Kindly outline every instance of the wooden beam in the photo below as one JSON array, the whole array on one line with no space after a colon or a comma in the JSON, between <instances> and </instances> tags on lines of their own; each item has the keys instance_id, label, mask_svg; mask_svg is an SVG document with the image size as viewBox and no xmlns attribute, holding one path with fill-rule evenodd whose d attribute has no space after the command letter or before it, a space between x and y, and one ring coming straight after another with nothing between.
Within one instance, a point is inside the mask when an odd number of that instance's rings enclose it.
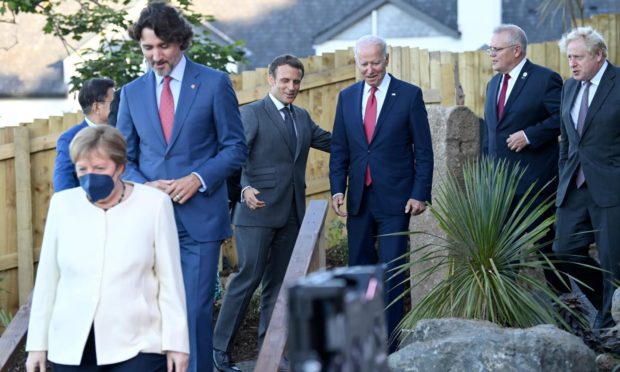
<instances>
[{"instance_id":1,"label":"wooden beam","mask_svg":"<svg viewBox=\"0 0 620 372\"><path fill-rule=\"evenodd\" d=\"M318 250L325 247L320 242L322 229L327 212L328 204L327 200L312 200L309 204L280 290L265 337L265 341L259 353L255 371L268 372L278 371L278 367L284 351L288 335L288 289L299 279L306 276L313 267L313 262L319 262L321 254Z\"/></svg>"},{"instance_id":2,"label":"wooden beam","mask_svg":"<svg viewBox=\"0 0 620 372\"><path fill-rule=\"evenodd\" d=\"M0 372L9 372L15 369L8 369L12 367L16 360L17 355L21 355L21 351L26 337L28 326L31 303L31 293L26 302L22 305L5 330L0 338Z\"/></svg>"},{"instance_id":3,"label":"wooden beam","mask_svg":"<svg viewBox=\"0 0 620 372\"><path fill-rule=\"evenodd\" d=\"M31 177L30 150L29 129L24 127L14 127L15 159L16 209L17 225L17 243L18 273L19 283L18 287L19 301L20 305L26 303L29 294L33 288L34 276L33 247L32 224Z\"/></svg>"}]
</instances>

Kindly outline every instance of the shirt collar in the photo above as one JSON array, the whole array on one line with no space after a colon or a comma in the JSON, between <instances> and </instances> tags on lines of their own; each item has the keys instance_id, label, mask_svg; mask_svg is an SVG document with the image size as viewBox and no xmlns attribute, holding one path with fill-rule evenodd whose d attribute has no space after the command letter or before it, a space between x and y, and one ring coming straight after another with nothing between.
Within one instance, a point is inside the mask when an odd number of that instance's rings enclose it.
<instances>
[{"instance_id":1,"label":"shirt collar","mask_svg":"<svg viewBox=\"0 0 620 372\"><path fill-rule=\"evenodd\" d=\"M278 111L279 111L286 106L274 96L270 93L269 92L269 96L272 101L275 105Z\"/></svg>"},{"instance_id":2,"label":"shirt collar","mask_svg":"<svg viewBox=\"0 0 620 372\"><path fill-rule=\"evenodd\" d=\"M95 123L89 119L89 118L85 116L84 119L89 127L95 127L100 124Z\"/></svg>"},{"instance_id":3,"label":"shirt collar","mask_svg":"<svg viewBox=\"0 0 620 372\"><path fill-rule=\"evenodd\" d=\"M518 78L527 60L527 58L524 58L508 73L513 81L517 81L514 79Z\"/></svg>"},{"instance_id":4,"label":"shirt collar","mask_svg":"<svg viewBox=\"0 0 620 372\"><path fill-rule=\"evenodd\" d=\"M386 73L380 84L376 89L380 92L387 92L391 79L391 78L390 74ZM371 86L365 82L364 85L364 92L366 93L370 92Z\"/></svg>"},{"instance_id":5,"label":"shirt collar","mask_svg":"<svg viewBox=\"0 0 620 372\"><path fill-rule=\"evenodd\" d=\"M180 82L182 81L186 65L186 57L182 54L181 58L179 62L173 69L170 73L169 76L171 76L173 80L179 81ZM157 74L155 74L157 85L161 84L165 76L161 76Z\"/></svg>"},{"instance_id":6,"label":"shirt collar","mask_svg":"<svg viewBox=\"0 0 620 372\"><path fill-rule=\"evenodd\" d=\"M591 84L597 86L599 85L601 80L604 73L607 68L608 64L607 60L606 59L604 63L598 71L590 81ZM582 86L584 83L586 82L582 82Z\"/></svg>"}]
</instances>

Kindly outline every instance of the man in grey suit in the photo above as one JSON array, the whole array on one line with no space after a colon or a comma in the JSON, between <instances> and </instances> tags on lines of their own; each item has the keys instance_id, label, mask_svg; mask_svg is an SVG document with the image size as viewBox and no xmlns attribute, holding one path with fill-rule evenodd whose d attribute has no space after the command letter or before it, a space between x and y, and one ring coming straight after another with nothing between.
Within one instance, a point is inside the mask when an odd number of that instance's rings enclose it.
<instances>
[{"instance_id":1,"label":"man in grey suit","mask_svg":"<svg viewBox=\"0 0 620 372\"><path fill-rule=\"evenodd\" d=\"M239 263L239 271L228 286L214 331L214 364L219 371L237 371L236 367L229 354L234 338L246 312L248 304L258 284L262 282L261 306L259 329L259 343L262 343L271 315L299 230L305 211L305 172L310 147L329 152L332 135L315 124L306 110L292 104L299 91L304 72L304 66L300 60L290 55L282 55L274 59L269 67L268 81L271 88L267 97L241 108L241 115L249 150L249 156L241 175L242 198L234 212L235 237Z\"/></svg>"},{"instance_id":2,"label":"man in grey suit","mask_svg":"<svg viewBox=\"0 0 620 372\"><path fill-rule=\"evenodd\" d=\"M560 49L567 54L572 76L564 85L561 102L561 133L559 163L559 182L557 196L557 230L554 250L563 259L574 263L563 265L562 269L585 283L589 288L582 286L582 290L599 311L593 327L597 330L615 325L610 313L612 297L615 289L613 281L620 279L620 87L620 69L607 61L607 46L602 36L590 27L579 27L564 36L560 42ZM581 264L586 264L598 268L599 264L588 255L588 246L595 241L597 246L600 266L604 271L589 269Z\"/></svg>"}]
</instances>

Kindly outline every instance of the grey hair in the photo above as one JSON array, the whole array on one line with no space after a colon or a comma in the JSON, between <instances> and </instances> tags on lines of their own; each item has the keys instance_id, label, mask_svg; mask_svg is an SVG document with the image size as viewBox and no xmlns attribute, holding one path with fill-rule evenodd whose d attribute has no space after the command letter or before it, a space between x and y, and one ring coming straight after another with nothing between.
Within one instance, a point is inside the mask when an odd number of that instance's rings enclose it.
<instances>
[{"instance_id":1,"label":"grey hair","mask_svg":"<svg viewBox=\"0 0 620 372\"><path fill-rule=\"evenodd\" d=\"M376 45L380 46L383 56L387 58L387 45L386 41L382 38L378 36L374 35L364 35L357 40L355 44L354 53L356 62L358 59L358 49L362 46L372 45Z\"/></svg>"},{"instance_id":2,"label":"grey hair","mask_svg":"<svg viewBox=\"0 0 620 372\"><path fill-rule=\"evenodd\" d=\"M598 51L602 51L603 58L607 58L607 46L605 40L602 35L590 26L578 27L573 29L564 35L558 44L562 53L565 53L569 43L581 39L585 42L586 48L591 55L596 55Z\"/></svg>"},{"instance_id":3,"label":"grey hair","mask_svg":"<svg viewBox=\"0 0 620 372\"><path fill-rule=\"evenodd\" d=\"M519 45L522 50L524 55L526 55L527 51L528 40L525 32L519 26L512 24L502 24L493 29L493 34L503 33L504 32L508 33L510 37L510 41L509 41L511 45Z\"/></svg>"}]
</instances>

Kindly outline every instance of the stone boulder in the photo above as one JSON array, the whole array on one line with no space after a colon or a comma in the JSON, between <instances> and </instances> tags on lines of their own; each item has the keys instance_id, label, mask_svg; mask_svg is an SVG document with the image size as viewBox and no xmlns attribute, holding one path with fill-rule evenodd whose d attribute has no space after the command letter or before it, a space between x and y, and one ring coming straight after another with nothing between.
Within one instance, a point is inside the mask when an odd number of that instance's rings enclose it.
<instances>
[{"instance_id":1,"label":"stone boulder","mask_svg":"<svg viewBox=\"0 0 620 372\"><path fill-rule=\"evenodd\" d=\"M459 319L432 319L419 322L415 329L408 334L400 350L389 357L389 364L392 371L414 371L427 372L466 371L470 372L479 371L526 372L545 371L577 371L581 372L596 371L595 353L591 350L577 337L550 325L541 325L526 329L503 328L491 322Z\"/></svg>"}]
</instances>

